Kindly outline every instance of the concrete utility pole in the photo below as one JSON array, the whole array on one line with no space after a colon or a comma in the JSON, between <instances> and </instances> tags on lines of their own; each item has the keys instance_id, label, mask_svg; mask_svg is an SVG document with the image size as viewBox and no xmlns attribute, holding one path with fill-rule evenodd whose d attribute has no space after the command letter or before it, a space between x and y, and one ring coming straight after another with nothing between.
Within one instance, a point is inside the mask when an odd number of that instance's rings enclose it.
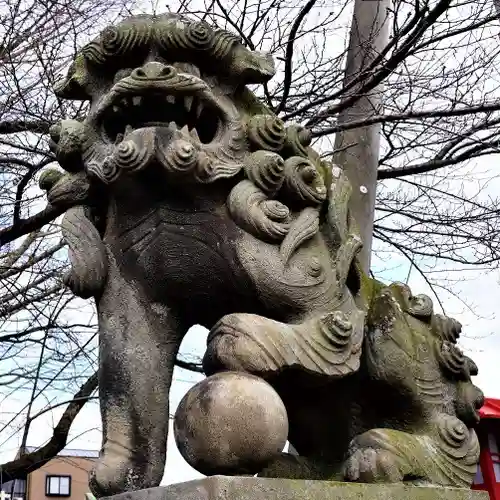
<instances>
[{"instance_id":1,"label":"concrete utility pole","mask_svg":"<svg viewBox=\"0 0 500 500\"><path fill-rule=\"evenodd\" d=\"M335 142L334 162L343 167L353 186L351 210L358 223L364 244L360 257L364 270L368 272L370 265L378 164L380 139L380 124L368 126L338 133ZM389 10L392 0L355 0L344 81L344 87L369 65L387 44L389 39ZM381 113L383 85L380 85L356 101L353 106L341 112L338 117L338 124L366 118ZM346 97L355 94L363 83L361 82L345 93Z\"/></svg>"}]
</instances>

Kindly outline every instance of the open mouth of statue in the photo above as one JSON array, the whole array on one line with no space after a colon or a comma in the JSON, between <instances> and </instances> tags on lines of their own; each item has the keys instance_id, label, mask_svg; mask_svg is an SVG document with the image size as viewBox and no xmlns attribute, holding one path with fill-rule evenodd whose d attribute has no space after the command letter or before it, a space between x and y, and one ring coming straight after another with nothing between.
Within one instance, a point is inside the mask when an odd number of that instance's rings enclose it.
<instances>
[{"instance_id":1,"label":"open mouth of statue","mask_svg":"<svg viewBox=\"0 0 500 500\"><path fill-rule=\"evenodd\" d=\"M172 95L161 92L153 93L149 91L140 94L127 93L120 96L107 106L102 115L101 127L104 135L109 142L120 143L129 132L138 129L148 127L158 127L167 128L173 131L177 129L187 130L194 140L206 144L213 141L222 127L221 111L210 102L197 96L179 95Z\"/></svg>"}]
</instances>

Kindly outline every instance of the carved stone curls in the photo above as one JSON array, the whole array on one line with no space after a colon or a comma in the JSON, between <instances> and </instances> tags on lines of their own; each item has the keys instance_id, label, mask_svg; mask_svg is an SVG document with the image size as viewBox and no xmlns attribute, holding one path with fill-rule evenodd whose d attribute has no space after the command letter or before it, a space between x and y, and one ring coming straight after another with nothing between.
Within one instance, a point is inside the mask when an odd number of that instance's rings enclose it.
<instances>
[{"instance_id":1,"label":"carved stone curls","mask_svg":"<svg viewBox=\"0 0 500 500\"><path fill-rule=\"evenodd\" d=\"M479 452L474 430L483 394L470 382L478 367L456 347L461 328L458 322L434 313L431 300L400 284L386 286L368 278L360 269L356 257L363 243L349 209L351 186L341 167L323 161L311 147L311 132L296 124L286 124L258 101L245 85L266 82L275 74L271 56L249 50L236 35L177 14L135 16L106 29L77 54L66 78L55 89L60 98L89 100L89 112L83 121L65 120L51 128L51 147L66 173L47 171L39 181L51 203L68 209L61 226L69 251L71 270L64 280L77 296L95 298L99 320L100 346L100 398L103 423L103 446L90 483L93 493L100 497L159 485L164 471L169 415L169 393L176 356L186 330L195 323L210 328L203 365L208 378L187 394L174 422L179 449L193 466L208 474L255 474L269 477L316 478L351 481L405 481L467 487L472 481ZM300 456L280 453L287 437Z\"/></svg>"}]
</instances>

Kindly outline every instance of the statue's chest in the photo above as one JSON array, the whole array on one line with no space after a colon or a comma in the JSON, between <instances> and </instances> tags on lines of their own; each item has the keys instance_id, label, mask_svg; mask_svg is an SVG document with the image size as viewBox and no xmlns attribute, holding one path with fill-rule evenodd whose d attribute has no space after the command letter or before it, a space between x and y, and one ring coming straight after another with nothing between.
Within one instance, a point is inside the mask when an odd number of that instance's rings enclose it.
<instances>
[{"instance_id":1,"label":"statue's chest","mask_svg":"<svg viewBox=\"0 0 500 500\"><path fill-rule=\"evenodd\" d=\"M178 210L169 207L155 209L141 216L131 217L117 217L111 240L115 253L120 255L127 260L132 259L136 260L144 256L151 259L157 254L162 256L162 261L167 257L183 258L181 256L196 256L202 249L206 252L219 253L221 248L231 244L231 240L237 236L237 229L228 216L224 208L199 210Z\"/></svg>"},{"instance_id":2,"label":"statue's chest","mask_svg":"<svg viewBox=\"0 0 500 500\"><path fill-rule=\"evenodd\" d=\"M241 233L222 207L218 209L189 211L162 208L150 212L142 217L118 219L108 243L117 260L131 278L140 280L155 295L174 293L183 296L202 293L209 290L223 293L238 286L240 270L235 247Z\"/></svg>"}]
</instances>

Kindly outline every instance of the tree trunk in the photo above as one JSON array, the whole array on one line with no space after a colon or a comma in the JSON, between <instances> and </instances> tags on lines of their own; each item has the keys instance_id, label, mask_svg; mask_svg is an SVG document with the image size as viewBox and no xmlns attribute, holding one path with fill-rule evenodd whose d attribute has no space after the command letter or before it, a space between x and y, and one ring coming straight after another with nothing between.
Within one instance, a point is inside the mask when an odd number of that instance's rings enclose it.
<instances>
[{"instance_id":1,"label":"tree trunk","mask_svg":"<svg viewBox=\"0 0 500 500\"><path fill-rule=\"evenodd\" d=\"M369 272L373 227L380 138L380 125L376 124L338 133L335 142L334 162L343 167L353 186L353 195L351 199L351 210L358 223L364 246L360 254L360 260L364 270ZM389 33L389 25L388 18L391 0L355 0L344 81L344 86L348 84L366 68L387 44ZM350 107L340 113L338 117L338 125L381 113L383 87L381 85L359 99ZM357 92L359 84L346 92L345 98Z\"/></svg>"}]
</instances>

